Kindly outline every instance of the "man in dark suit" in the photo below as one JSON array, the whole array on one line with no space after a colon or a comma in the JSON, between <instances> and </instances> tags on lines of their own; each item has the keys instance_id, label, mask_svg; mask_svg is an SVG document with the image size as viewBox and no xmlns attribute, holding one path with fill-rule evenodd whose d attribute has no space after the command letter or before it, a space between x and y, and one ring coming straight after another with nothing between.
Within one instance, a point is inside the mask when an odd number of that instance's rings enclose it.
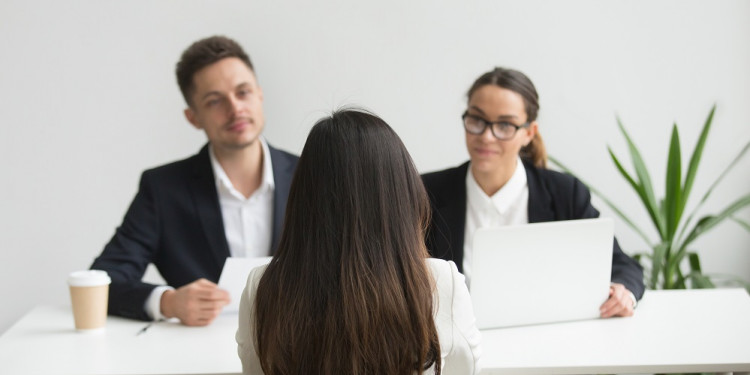
<instances>
[{"instance_id":1,"label":"man in dark suit","mask_svg":"<svg viewBox=\"0 0 750 375\"><path fill-rule=\"evenodd\" d=\"M109 300L109 313L144 320L177 317L185 325L208 325L229 301L229 294L216 285L226 258L230 256L270 256L278 245L289 188L297 157L268 145L261 135L265 122L262 105L263 93L257 82L251 61L239 45L231 39L217 36L197 41L184 51L176 69L178 83L188 106L184 113L187 120L196 128L205 132L209 142L195 156L143 172L139 189L122 223L91 268L107 271L112 279ZM140 281L149 262L154 264L168 285L158 286Z\"/></svg>"}]
</instances>

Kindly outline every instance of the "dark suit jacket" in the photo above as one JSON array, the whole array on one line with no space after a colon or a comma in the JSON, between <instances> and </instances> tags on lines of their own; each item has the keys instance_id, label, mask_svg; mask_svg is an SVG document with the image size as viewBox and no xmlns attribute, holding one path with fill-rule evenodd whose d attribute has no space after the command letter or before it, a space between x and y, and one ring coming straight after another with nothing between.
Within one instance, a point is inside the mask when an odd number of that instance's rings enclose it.
<instances>
[{"instance_id":1,"label":"dark suit jacket","mask_svg":"<svg viewBox=\"0 0 750 375\"><path fill-rule=\"evenodd\" d=\"M423 175L423 179L432 207L432 217L426 240L427 246L432 256L455 262L462 272L467 199L465 180L469 166L468 162L457 167ZM599 217L599 213L591 204L589 190L577 179L572 176L549 170L536 168L531 164L524 162L527 176L529 194L528 217L530 223L591 218ZM622 284L635 295L638 300L644 293L643 272L641 266L622 251L615 238L613 248L612 281Z\"/></svg>"},{"instance_id":2,"label":"dark suit jacket","mask_svg":"<svg viewBox=\"0 0 750 375\"><path fill-rule=\"evenodd\" d=\"M226 259L230 254L225 234L214 176L206 144L196 155L186 159L145 171L142 175L139 189L119 228L90 268L107 271L112 280L109 297L109 313L129 318L149 320L144 308L144 303L156 285L145 283L141 280L148 264L153 262L168 285L177 288L201 278L217 282ZM268 254L273 253L278 245L292 176L297 162L297 156L269 147L275 186L274 193L272 246Z\"/></svg>"}]
</instances>

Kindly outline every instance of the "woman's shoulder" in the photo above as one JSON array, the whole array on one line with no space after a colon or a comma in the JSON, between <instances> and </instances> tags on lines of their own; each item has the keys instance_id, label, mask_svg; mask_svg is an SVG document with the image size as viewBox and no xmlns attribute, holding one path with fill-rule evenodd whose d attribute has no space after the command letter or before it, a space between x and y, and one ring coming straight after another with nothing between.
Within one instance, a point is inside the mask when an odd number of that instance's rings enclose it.
<instances>
[{"instance_id":1,"label":"woman's shoulder","mask_svg":"<svg viewBox=\"0 0 750 375\"><path fill-rule=\"evenodd\" d=\"M454 262L435 258L428 258L426 262L429 269L435 282L437 289L442 290L452 290L452 286L461 275L458 270Z\"/></svg>"},{"instance_id":2,"label":"woman's shoulder","mask_svg":"<svg viewBox=\"0 0 750 375\"><path fill-rule=\"evenodd\" d=\"M427 258L426 261L428 267L432 273L436 273L440 274L441 273L450 272L451 265L455 266L454 262L441 259L437 258Z\"/></svg>"},{"instance_id":3,"label":"woman's shoulder","mask_svg":"<svg viewBox=\"0 0 750 375\"><path fill-rule=\"evenodd\" d=\"M546 180L561 181L571 181L575 180L575 177L569 174L545 168L540 168L535 166L524 159L523 163L526 170L530 172L530 174L535 175L542 179Z\"/></svg>"},{"instance_id":4,"label":"woman's shoulder","mask_svg":"<svg viewBox=\"0 0 750 375\"><path fill-rule=\"evenodd\" d=\"M527 174L528 178L534 178L536 179L545 186L549 186L558 189L564 189L566 190L576 188L585 187L576 177L570 174L544 168L537 168L524 161L524 167L528 172Z\"/></svg>"},{"instance_id":5,"label":"woman's shoulder","mask_svg":"<svg viewBox=\"0 0 750 375\"><path fill-rule=\"evenodd\" d=\"M421 176L426 188L427 188L445 185L446 181L450 181L457 180L462 182L465 178L468 168L469 163L468 161L458 166L423 174Z\"/></svg>"},{"instance_id":6,"label":"woman's shoulder","mask_svg":"<svg viewBox=\"0 0 750 375\"><path fill-rule=\"evenodd\" d=\"M246 285L249 286L257 287L258 284L260 280L268 266L268 264L263 264L265 265L258 266L252 269L249 274L247 280Z\"/></svg>"}]
</instances>

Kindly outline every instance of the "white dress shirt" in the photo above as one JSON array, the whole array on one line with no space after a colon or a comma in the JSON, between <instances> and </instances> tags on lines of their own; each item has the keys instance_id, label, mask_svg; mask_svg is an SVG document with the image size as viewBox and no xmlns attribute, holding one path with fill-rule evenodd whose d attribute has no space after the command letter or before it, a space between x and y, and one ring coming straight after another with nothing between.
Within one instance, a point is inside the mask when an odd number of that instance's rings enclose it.
<instances>
[{"instance_id":1,"label":"white dress shirt","mask_svg":"<svg viewBox=\"0 0 750 375\"><path fill-rule=\"evenodd\" d=\"M275 185L270 154L267 143L264 138L260 137L263 161L262 166L262 178L260 186L247 198L235 188L215 156L213 147L209 144L209 154L215 180L227 243L232 257L259 257L268 256L271 247L273 224L273 201ZM146 301L144 308L149 316L155 320L165 319L160 310L161 295L168 290L175 289L169 286L158 286L151 293Z\"/></svg>"},{"instance_id":2,"label":"white dress shirt","mask_svg":"<svg viewBox=\"0 0 750 375\"><path fill-rule=\"evenodd\" d=\"M490 197L481 188L476 181L471 171L471 165L468 169L466 179L467 200L464 239L463 272L469 286L471 276L473 253L473 241L475 231L480 228L524 224L528 224L528 199L529 195L526 172L520 157L517 161L515 170L513 174L503 187Z\"/></svg>"},{"instance_id":3,"label":"white dress shirt","mask_svg":"<svg viewBox=\"0 0 750 375\"><path fill-rule=\"evenodd\" d=\"M243 194L236 190L215 156L212 147L210 154L211 163L213 168L226 237L231 257L261 257L268 256L272 241L274 180L271 161L267 144L261 136L263 159L261 185L246 199Z\"/></svg>"}]
</instances>

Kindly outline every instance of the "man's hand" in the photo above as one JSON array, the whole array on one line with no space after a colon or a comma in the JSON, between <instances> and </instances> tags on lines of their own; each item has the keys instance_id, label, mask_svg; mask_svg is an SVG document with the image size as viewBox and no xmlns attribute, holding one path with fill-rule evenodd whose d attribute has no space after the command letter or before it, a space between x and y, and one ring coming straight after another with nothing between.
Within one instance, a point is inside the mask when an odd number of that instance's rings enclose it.
<instances>
[{"instance_id":1,"label":"man's hand","mask_svg":"<svg viewBox=\"0 0 750 375\"><path fill-rule=\"evenodd\" d=\"M210 324L230 301L228 292L220 288L212 282L202 278L183 286L175 290L166 291L161 297L160 306L162 314L168 318L177 317L184 324L190 326L204 326Z\"/></svg>"},{"instance_id":2,"label":"man's hand","mask_svg":"<svg viewBox=\"0 0 750 375\"><path fill-rule=\"evenodd\" d=\"M632 316L634 312L634 299L631 297L632 293L620 283L612 283L609 292L609 298L600 308L600 316L603 318L607 318L615 316Z\"/></svg>"}]
</instances>

